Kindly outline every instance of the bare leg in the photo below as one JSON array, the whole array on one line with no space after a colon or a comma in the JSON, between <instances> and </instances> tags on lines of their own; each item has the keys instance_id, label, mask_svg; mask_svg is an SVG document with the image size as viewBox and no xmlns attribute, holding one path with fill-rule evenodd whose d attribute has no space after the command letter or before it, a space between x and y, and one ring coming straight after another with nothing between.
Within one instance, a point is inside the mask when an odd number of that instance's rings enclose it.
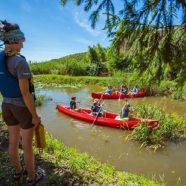
<instances>
[{"instance_id":1,"label":"bare leg","mask_svg":"<svg viewBox=\"0 0 186 186\"><path fill-rule=\"evenodd\" d=\"M16 173L17 173L21 172L22 168L20 163L18 153L18 149L20 138L20 126L18 125L14 126L8 126L9 136L9 146L8 150L10 159L15 169Z\"/></svg>"},{"instance_id":2,"label":"bare leg","mask_svg":"<svg viewBox=\"0 0 186 186\"><path fill-rule=\"evenodd\" d=\"M33 136L33 130L35 129L31 128L29 129L21 129L22 142L22 146L24 151L24 160L25 164L28 174L28 176L29 180L33 180L35 177L35 162L34 157L32 144Z\"/></svg>"}]
</instances>

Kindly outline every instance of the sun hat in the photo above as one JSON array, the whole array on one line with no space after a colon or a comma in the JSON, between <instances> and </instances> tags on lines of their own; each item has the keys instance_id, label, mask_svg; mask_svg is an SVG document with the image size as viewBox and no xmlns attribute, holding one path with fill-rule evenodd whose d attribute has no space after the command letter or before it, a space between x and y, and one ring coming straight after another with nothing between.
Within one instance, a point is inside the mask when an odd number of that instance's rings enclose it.
<instances>
[{"instance_id":1,"label":"sun hat","mask_svg":"<svg viewBox=\"0 0 186 186\"><path fill-rule=\"evenodd\" d=\"M0 20L0 40L6 43L13 43L19 40L25 40L25 38L24 34L20 29L18 25L13 25L15 26L14 29L10 30L7 30L5 29L7 22L4 22Z\"/></svg>"},{"instance_id":2,"label":"sun hat","mask_svg":"<svg viewBox=\"0 0 186 186\"><path fill-rule=\"evenodd\" d=\"M4 42L13 43L19 40L25 40L25 38L24 33L19 29L15 29L17 30L11 30L8 32L6 32L5 31L3 40Z\"/></svg>"}]
</instances>

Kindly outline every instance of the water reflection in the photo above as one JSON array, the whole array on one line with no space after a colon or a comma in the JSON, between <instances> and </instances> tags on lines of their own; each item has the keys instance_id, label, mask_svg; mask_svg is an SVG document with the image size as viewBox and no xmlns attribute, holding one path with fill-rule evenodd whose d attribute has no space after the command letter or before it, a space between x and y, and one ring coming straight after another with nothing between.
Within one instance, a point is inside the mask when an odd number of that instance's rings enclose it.
<instances>
[{"instance_id":1,"label":"water reflection","mask_svg":"<svg viewBox=\"0 0 186 186\"><path fill-rule=\"evenodd\" d=\"M165 177L165 181L170 185L175 185L179 177L181 177L183 183L186 183L186 175L185 177L186 167L185 161L186 153L186 143L184 142L177 144L173 143L169 143L166 148L158 151L154 153L152 150L141 148L139 144L131 141L127 141L126 137L131 132L122 130L97 126L92 126L85 122L76 120L58 112L55 108L58 102L69 104L70 98L71 96L75 96L81 101L80 106L85 107L90 107L92 103L92 99L90 95L92 88L74 89L67 88L62 90L40 90L39 94L45 95L54 99L45 103L42 107L38 109L42 117L43 122L49 131L56 137L62 140L68 146L76 147L79 151L86 152L95 157L99 160L113 165L118 169L144 175L151 178L154 175L159 178ZM185 116L186 104L182 102L171 100L165 97L147 97L145 98L131 99L130 101L133 106L144 103L156 104L164 108L169 112L177 112L180 116ZM119 112L122 105L122 101L105 100L104 109L110 111Z\"/></svg>"}]
</instances>

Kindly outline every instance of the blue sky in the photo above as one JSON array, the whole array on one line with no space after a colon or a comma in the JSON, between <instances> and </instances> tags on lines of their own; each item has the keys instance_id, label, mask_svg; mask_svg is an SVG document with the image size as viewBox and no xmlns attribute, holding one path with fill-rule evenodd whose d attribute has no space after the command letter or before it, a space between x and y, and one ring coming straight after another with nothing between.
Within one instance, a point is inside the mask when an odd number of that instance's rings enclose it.
<instances>
[{"instance_id":1,"label":"blue sky","mask_svg":"<svg viewBox=\"0 0 186 186\"><path fill-rule=\"evenodd\" d=\"M70 3L63 7L61 5L59 0L0 0L0 20L6 19L7 21L19 24L20 28L24 33L26 37L26 41L22 50L22 54L29 60L36 62L37 61L42 61L61 57L67 55L80 52L87 51L88 46L94 45L98 43L105 47L109 45L109 38L107 38L106 31L102 31L103 25L103 18L99 22L94 30L90 27L89 17L88 13L84 12L83 7L79 7L75 6Z\"/></svg>"},{"instance_id":2,"label":"blue sky","mask_svg":"<svg viewBox=\"0 0 186 186\"><path fill-rule=\"evenodd\" d=\"M66 7L62 7L59 0L0 0L0 20L6 19L7 21L19 24L21 29L25 33L26 41L22 50L22 54L29 60L34 62L48 60L61 57L67 55L75 53L87 51L88 46L92 46L98 43L105 47L109 46L110 42L109 43L110 38L107 37L106 31L102 30L104 26L104 14L100 19L95 29L93 30L90 25L89 14L84 11L82 6L78 7L71 3L67 3ZM122 1L118 0L115 4L116 12L123 7ZM176 22L181 18L181 16L178 11Z\"/></svg>"}]
</instances>

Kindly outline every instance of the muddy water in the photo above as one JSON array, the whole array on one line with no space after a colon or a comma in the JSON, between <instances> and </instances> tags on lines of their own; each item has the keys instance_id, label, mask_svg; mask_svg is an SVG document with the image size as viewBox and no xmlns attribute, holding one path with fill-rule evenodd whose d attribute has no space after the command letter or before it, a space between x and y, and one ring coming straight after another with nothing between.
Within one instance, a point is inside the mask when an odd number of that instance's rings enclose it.
<instances>
[{"instance_id":1,"label":"muddy water","mask_svg":"<svg viewBox=\"0 0 186 186\"><path fill-rule=\"evenodd\" d=\"M75 147L82 152L86 152L102 162L108 163L114 166L119 170L127 171L148 177L155 177L160 180L162 179L170 185L175 185L178 179L181 177L182 183L186 184L186 164L185 160L186 156L186 142L178 143L180 144L168 143L166 148L156 152L143 148L137 143L125 140L129 132L123 130L104 127L92 126L84 122L73 119L68 116L57 112L55 108L57 103L59 102L68 104L71 96L74 95L81 101L80 105L83 107L90 107L92 99L90 96L91 89L72 89L68 88L61 90L43 90L38 93L44 95L51 97L53 100L46 103L40 108L38 109L42 117L43 122L48 130L56 137L62 140L66 145ZM148 97L129 100L133 106L144 103L156 104L169 112L175 112L182 116L185 116L186 103L171 100L165 97ZM123 101L104 100L104 109L110 111L119 112Z\"/></svg>"}]
</instances>

